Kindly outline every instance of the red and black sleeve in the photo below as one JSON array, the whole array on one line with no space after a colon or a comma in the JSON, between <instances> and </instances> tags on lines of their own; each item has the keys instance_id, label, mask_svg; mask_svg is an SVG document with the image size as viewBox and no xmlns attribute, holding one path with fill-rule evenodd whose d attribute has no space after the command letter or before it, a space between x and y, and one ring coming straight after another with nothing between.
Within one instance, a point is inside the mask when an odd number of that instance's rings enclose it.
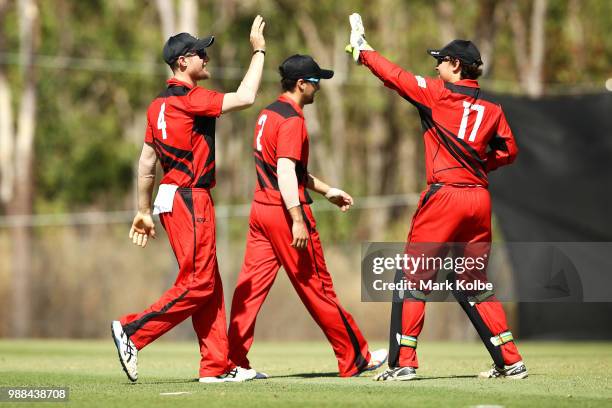
<instances>
[{"instance_id":1,"label":"red and black sleeve","mask_svg":"<svg viewBox=\"0 0 612 408\"><path fill-rule=\"evenodd\" d=\"M487 162L486 167L487 171L492 171L502 166L512 163L515 159L518 153L518 148L516 144L515 139L504 115L501 111L496 133L489 142L489 146L490 150L487 154Z\"/></svg>"},{"instance_id":2,"label":"red and black sleeve","mask_svg":"<svg viewBox=\"0 0 612 408\"><path fill-rule=\"evenodd\" d=\"M439 96L443 87L441 80L434 79L417 76L386 59L376 51L361 51L360 56L361 62L388 87L395 90L410 102L416 105L423 105L426 107L431 108Z\"/></svg>"}]
</instances>

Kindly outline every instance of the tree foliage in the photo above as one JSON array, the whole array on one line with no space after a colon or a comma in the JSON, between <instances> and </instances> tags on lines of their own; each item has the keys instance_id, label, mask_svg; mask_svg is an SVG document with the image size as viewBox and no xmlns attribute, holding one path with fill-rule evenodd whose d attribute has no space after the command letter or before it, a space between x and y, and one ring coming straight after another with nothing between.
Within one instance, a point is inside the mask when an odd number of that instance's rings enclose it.
<instances>
[{"instance_id":1,"label":"tree foliage","mask_svg":"<svg viewBox=\"0 0 612 408\"><path fill-rule=\"evenodd\" d=\"M250 145L256 112L275 98L279 91L276 68L284 58L294 53L308 53L337 71L334 80L323 84L317 103L309 109L308 124L313 137L312 171L334 183L338 182L357 195L387 194L418 190L422 174L418 120L411 106L384 88L363 69L352 65L341 53L348 36L347 15L356 10L363 15L369 42L392 60L420 74L434 75L433 62L424 52L425 48L442 46L449 36L477 38L491 43L485 86L502 91L513 91L520 87L522 72L516 61L512 18L520 17L529 25L531 1L410 1L391 0L338 2L326 1L315 2L210 0L197 2L198 34L214 34L217 40L210 53L214 79L203 85L222 91L235 91L250 59L248 32L254 14L260 13L265 16L268 47L265 78L255 108L221 117L218 128L218 186L215 193L224 201L247 202L253 185ZM95 0L87 1L58 0L37 2L40 14L35 67L38 94L35 143L35 209L39 211L74 210L90 206L124 210L133 191L133 171L142 140L147 103L162 89L169 72L160 61L162 38L159 13L154 1ZM612 22L612 3L602 0L549 0L545 22L546 44L543 73L544 91L574 88L578 83L602 85L610 71L612 56L612 38L607 35ZM15 2L5 0L8 11L2 23L0 48L11 85L17 91L23 84L16 55L19 44ZM518 14L512 17L512 4L517 4Z\"/></svg>"}]
</instances>

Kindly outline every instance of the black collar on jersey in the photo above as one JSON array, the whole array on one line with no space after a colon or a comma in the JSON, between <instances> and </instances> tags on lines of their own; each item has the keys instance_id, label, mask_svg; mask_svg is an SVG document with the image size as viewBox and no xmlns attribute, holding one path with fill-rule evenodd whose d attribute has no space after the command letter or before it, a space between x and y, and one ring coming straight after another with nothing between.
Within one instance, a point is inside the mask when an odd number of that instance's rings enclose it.
<instances>
[{"instance_id":1,"label":"black collar on jersey","mask_svg":"<svg viewBox=\"0 0 612 408\"><path fill-rule=\"evenodd\" d=\"M278 98L277 100L280 101L287 103L293 108L298 115L299 116L303 118L303 111L301 107L294 101L290 98L281 94Z\"/></svg>"},{"instance_id":2,"label":"black collar on jersey","mask_svg":"<svg viewBox=\"0 0 612 408\"><path fill-rule=\"evenodd\" d=\"M176 86L180 86L185 87L190 90L196 86L190 84L186 82L184 82L174 77L173 77L169 79L165 82L168 84L168 87Z\"/></svg>"},{"instance_id":3,"label":"black collar on jersey","mask_svg":"<svg viewBox=\"0 0 612 408\"><path fill-rule=\"evenodd\" d=\"M450 90L450 91L464 95L473 97L474 99L478 99L480 93L480 89L477 82L473 80L461 80L463 81L458 81L454 83L446 82L444 84L445 88ZM471 81L477 85L475 86L471 83L465 83L466 81Z\"/></svg>"}]
</instances>

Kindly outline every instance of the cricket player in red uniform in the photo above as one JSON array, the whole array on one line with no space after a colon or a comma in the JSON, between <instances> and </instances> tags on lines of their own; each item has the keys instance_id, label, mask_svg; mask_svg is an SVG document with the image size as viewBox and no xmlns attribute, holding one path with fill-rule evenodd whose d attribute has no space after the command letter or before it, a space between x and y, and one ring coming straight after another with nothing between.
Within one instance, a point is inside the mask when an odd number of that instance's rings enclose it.
<instances>
[{"instance_id":1,"label":"cricket player in red uniform","mask_svg":"<svg viewBox=\"0 0 612 408\"><path fill-rule=\"evenodd\" d=\"M284 268L298 295L331 344L337 357L340 376L353 376L380 367L387 359L387 350L369 352L367 343L352 317L341 305L335 293L331 277L327 269L319 236L310 206L311 201L307 189L320 193L343 211L347 211L353 203L352 197L343 191L329 186L308 172L309 139L302 109L304 105L313 103L321 79L330 79L334 71L322 69L310 56L295 55L286 59L279 68L283 92L277 100L262 111L257 120L254 134L253 149L257 182L251 210L245 256L232 303L229 332L230 358L234 364L244 367L251 367L247 355L253 341L256 317L275 279L280 266ZM266 374L258 372L258 378L267 378Z\"/></svg>"},{"instance_id":2,"label":"cricket player in red uniform","mask_svg":"<svg viewBox=\"0 0 612 408\"><path fill-rule=\"evenodd\" d=\"M138 209L129 234L134 244L144 247L150 237L155 237L155 228L151 212L151 196L155 180L155 169L157 161L161 162L164 173L154 205L154 213L159 213L179 266L178 276L173 286L158 300L142 312L127 315L112 323L112 333L123 369L131 381L137 381L137 352L187 318L191 318L199 342L201 358L199 374L200 382L238 382L254 378L255 371L238 367L228 359L228 341L222 285L217 263L215 237L215 216L210 190L215 186L215 120L222 114L253 105L260 82L264 63L265 43L263 32L265 24L261 16L257 16L251 28L250 41L254 51L248 71L236 92L223 94L198 86L197 82L211 77L206 67L209 60L206 49L213 44L214 37L196 38L185 32L169 38L163 49L164 60L172 68L173 76L167 82L168 86L148 107L145 140L139 162L138 181Z\"/></svg>"},{"instance_id":3,"label":"cricket player in red uniform","mask_svg":"<svg viewBox=\"0 0 612 408\"><path fill-rule=\"evenodd\" d=\"M491 241L491 207L487 173L512 162L517 154L517 147L501 107L481 92L477 79L481 72L482 63L479 51L469 40L454 40L440 50L429 50L428 53L436 59L439 78L425 78L406 71L381 56L366 42L361 17L355 13L349 17L352 30L347 51L351 52L355 61L367 67L388 87L394 90L418 109L424 130L427 181L428 187L422 194L410 228L407 249L414 243L461 243L488 246ZM467 294L454 291L455 296L477 330L494 362L491 370L481 373L480 377L521 379L527 377L527 370L515 345L502 306L491 291ZM375 378L384 381L415 379L418 364L416 349L418 340L424 321L425 302L415 295L410 299L393 303L390 333L389 368Z\"/></svg>"}]
</instances>

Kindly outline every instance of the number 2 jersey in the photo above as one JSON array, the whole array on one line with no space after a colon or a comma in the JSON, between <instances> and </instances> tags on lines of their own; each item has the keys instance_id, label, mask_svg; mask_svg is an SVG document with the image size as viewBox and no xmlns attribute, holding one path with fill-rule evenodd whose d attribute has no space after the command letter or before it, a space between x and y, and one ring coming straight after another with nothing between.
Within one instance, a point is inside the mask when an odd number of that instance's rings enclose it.
<instances>
[{"instance_id":1,"label":"number 2 jersey","mask_svg":"<svg viewBox=\"0 0 612 408\"><path fill-rule=\"evenodd\" d=\"M442 80L417 76L390 62L375 51L362 51L360 55L361 62L366 66L390 88L395 90L418 109L424 132L427 183L468 184L488 185L487 173L514 160L518 152L513 135L500 106L481 93L478 82L467 78L451 84Z\"/></svg>"},{"instance_id":2,"label":"number 2 jersey","mask_svg":"<svg viewBox=\"0 0 612 408\"><path fill-rule=\"evenodd\" d=\"M254 196L254 200L264 204L283 205L283 200L278 185L277 164L278 158L288 158L294 160L298 186L299 199L302 204L310 204L312 201L306 189L308 178L309 139L302 110L299 105L287 97L281 95L276 101L265 108L258 117L255 128L253 143L253 150L257 179Z\"/></svg>"},{"instance_id":3,"label":"number 2 jersey","mask_svg":"<svg viewBox=\"0 0 612 408\"><path fill-rule=\"evenodd\" d=\"M224 94L196 86L172 78L167 81L168 86L149 106L147 112L147 124L145 138L145 142L153 146L159 159L164 172L161 184L172 184L180 187L203 188L212 188L215 184L215 130L216 118L221 115Z\"/></svg>"}]
</instances>

